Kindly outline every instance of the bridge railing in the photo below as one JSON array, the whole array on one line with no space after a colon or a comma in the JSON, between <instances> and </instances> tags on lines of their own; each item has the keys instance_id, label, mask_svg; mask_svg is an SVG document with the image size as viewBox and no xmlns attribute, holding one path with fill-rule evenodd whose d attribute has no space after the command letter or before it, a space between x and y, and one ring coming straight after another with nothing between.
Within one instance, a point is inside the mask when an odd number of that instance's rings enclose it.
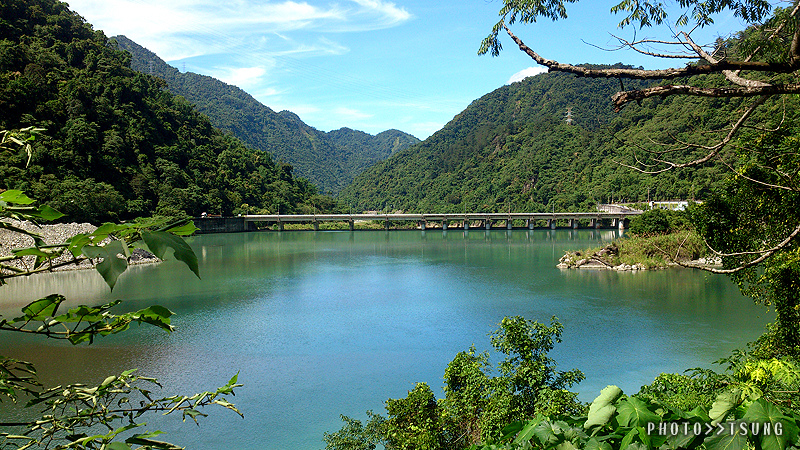
<instances>
[{"instance_id":1,"label":"bridge railing","mask_svg":"<svg viewBox=\"0 0 800 450\"><path fill-rule=\"evenodd\" d=\"M443 229L447 230L451 223L460 223L460 227L466 229L475 228L476 221L479 228L492 229L495 222L505 222L506 229L512 229L514 222L523 221L527 229L534 229L539 222L546 221L546 228L555 229L558 223L568 222L568 228L579 228L581 221L588 223L589 227L600 228L610 220L612 227L624 228L627 220L642 213L639 211L609 212L596 211L590 212L547 213L474 213L412 214L316 214L264 215L246 215L234 217L208 217L194 219L201 233L254 231L257 223L277 224L279 230L284 230L284 224L293 223L310 223L317 231L321 222L347 222L351 230L355 229L355 223L362 221L374 221L383 222L386 229L390 228L390 223L405 222L417 222L419 229L426 230L428 223L437 224Z\"/></svg>"}]
</instances>

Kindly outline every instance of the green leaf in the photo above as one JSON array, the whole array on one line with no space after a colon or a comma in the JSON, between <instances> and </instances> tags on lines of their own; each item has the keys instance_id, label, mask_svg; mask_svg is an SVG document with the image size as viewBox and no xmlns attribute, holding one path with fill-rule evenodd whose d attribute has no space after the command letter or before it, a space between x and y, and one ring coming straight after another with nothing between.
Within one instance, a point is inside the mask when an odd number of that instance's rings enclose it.
<instances>
[{"instance_id":1,"label":"green leaf","mask_svg":"<svg viewBox=\"0 0 800 450\"><path fill-rule=\"evenodd\" d=\"M105 444L102 448L101 446L101 450L131 450L131 446L125 443L121 442L112 442L107 444Z\"/></svg>"},{"instance_id":2,"label":"green leaf","mask_svg":"<svg viewBox=\"0 0 800 450\"><path fill-rule=\"evenodd\" d=\"M167 249L171 247L174 251L174 255L177 260L184 262L195 275L200 278L197 258L190 246L181 238L167 232L148 232L142 231L142 238L152 253L158 258L163 259Z\"/></svg>"},{"instance_id":3,"label":"green leaf","mask_svg":"<svg viewBox=\"0 0 800 450\"><path fill-rule=\"evenodd\" d=\"M539 423L531 430L542 444L546 447L553 445L563 439L557 435L561 434L561 428L548 420L544 420ZM515 438L515 443L518 443ZM523 442L522 439L519 443Z\"/></svg>"},{"instance_id":4,"label":"green leaf","mask_svg":"<svg viewBox=\"0 0 800 450\"><path fill-rule=\"evenodd\" d=\"M174 329L170 324L171 320L170 318L174 313L168 309L159 305L154 305L132 314L135 320L151 324L170 332Z\"/></svg>"},{"instance_id":5,"label":"green leaf","mask_svg":"<svg viewBox=\"0 0 800 450\"><path fill-rule=\"evenodd\" d=\"M513 441L513 443L518 444L529 441L535 435L535 430L540 423L537 421L531 421L520 430Z\"/></svg>"},{"instance_id":6,"label":"green leaf","mask_svg":"<svg viewBox=\"0 0 800 450\"><path fill-rule=\"evenodd\" d=\"M40 218L46 221L51 221L55 220L64 216L64 214L46 205L41 206L34 212L28 213L32 216Z\"/></svg>"},{"instance_id":7,"label":"green leaf","mask_svg":"<svg viewBox=\"0 0 800 450\"><path fill-rule=\"evenodd\" d=\"M798 428L796 424L780 410L778 406L762 398L752 402L742 420L746 423L751 424L758 424L762 427L767 424L772 427L779 422L783 428L781 435L774 432L767 434L759 433L756 439L760 444L762 450L785 450L788 439L798 434Z\"/></svg>"},{"instance_id":8,"label":"green leaf","mask_svg":"<svg viewBox=\"0 0 800 450\"><path fill-rule=\"evenodd\" d=\"M598 397L594 400L590 406L588 416L584 426L585 429L589 430L593 428L600 428L604 426L609 422L616 411L614 404L622 395L622 390L615 385L609 385L603 389Z\"/></svg>"},{"instance_id":9,"label":"green leaf","mask_svg":"<svg viewBox=\"0 0 800 450\"><path fill-rule=\"evenodd\" d=\"M740 405L743 399L741 391L737 389L724 392L718 395L713 404L709 412L709 416L712 425L716 425L722 422L729 413Z\"/></svg>"},{"instance_id":10,"label":"green leaf","mask_svg":"<svg viewBox=\"0 0 800 450\"><path fill-rule=\"evenodd\" d=\"M29 321L42 321L54 316L60 304L65 301L65 297L57 294L52 294L44 298L35 301L22 308L22 311L26 316L14 319L14 322Z\"/></svg>"},{"instance_id":11,"label":"green leaf","mask_svg":"<svg viewBox=\"0 0 800 450\"><path fill-rule=\"evenodd\" d=\"M638 434L638 429L636 428L632 428L624 437L620 443L620 445L619 450L624 450L631 444L633 440Z\"/></svg>"},{"instance_id":12,"label":"green leaf","mask_svg":"<svg viewBox=\"0 0 800 450\"><path fill-rule=\"evenodd\" d=\"M34 203L34 201L25 195L22 191L18 190L6 190L0 194L0 201L10 203L21 205L28 205Z\"/></svg>"},{"instance_id":13,"label":"green leaf","mask_svg":"<svg viewBox=\"0 0 800 450\"><path fill-rule=\"evenodd\" d=\"M628 398L617 403L618 421L622 426L629 427L646 427L648 423L654 423L658 422L662 419L653 412L648 409L647 404L635 397Z\"/></svg>"},{"instance_id":14,"label":"green leaf","mask_svg":"<svg viewBox=\"0 0 800 450\"><path fill-rule=\"evenodd\" d=\"M180 236L188 236L192 235L199 230L194 224L193 221L188 221L188 222L174 226L168 228L162 231L174 234Z\"/></svg>"},{"instance_id":15,"label":"green leaf","mask_svg":"<svg viewBox=\"0 0 800 450\"><path fill-rule=\"evenodd\" d=\"M707 450L744 450L749 448L747 439L741 432L738 426L735 426L732 434L725 431L730 431L730 426L728 429L720 433L715 432L703 441Z\"/></svg>"},{"instance_id":16,"label":"green leaf","mask_svg":"<svg viewBox=\"0 0 800 450\"><path fill-rule=\"evenodd\" d=\"M611 445L607 442L603 441L603 442L599 441L597 438L593 437L586 442L585 450L612 450Z\"/></svg>"},{"instance_id":17,"label":"green leaf","mask_svg":"<svg viewBox=\"0 0 800 450\"><path fill-rule=\"evenodd\" d=\"M68 251L69 251L77 258L83 254L83 249L86 245L90 245L92 242L91 238L86 234L77 234L66 241Z\"/></svg>"},{"instance_id":18,"label":"green leaf","mask_svg":"<svg viewBox=\"0 0 800 450\"><path fill-rule=\"evenodd\" d=\"M112 290L114 287L118 278L127 268L128 264L126 258L120 258L116 255L127 253L121 241L113 241L104 246L96 246L88 245L83 247L83 254L90 258L101 258L104 260L96 265L96 269L101 275Z\"/></svg>"}]
</instances>

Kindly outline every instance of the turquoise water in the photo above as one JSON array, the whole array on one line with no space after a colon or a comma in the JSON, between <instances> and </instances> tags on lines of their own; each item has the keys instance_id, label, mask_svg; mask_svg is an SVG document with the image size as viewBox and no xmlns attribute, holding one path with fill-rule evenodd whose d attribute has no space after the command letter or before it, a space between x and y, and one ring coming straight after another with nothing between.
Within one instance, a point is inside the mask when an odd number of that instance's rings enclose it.
<instances>
[{"instance_id":1,"label":"turquoise water","mask_svg":"<svg viewBox=\"0 0 800 450\"><path fill-rule=\"evenodd\" d=\"M233 400L245 415L244 420L220 408L198 426L159 416L151 420L171 441L195 449L323 449L322 433L340 428L339 413L363 419L368 408L382 413L384 399L404 397L416 382L427 382L438 391L445 367L455 354L474 343L479 351L490 349L488 335L505 315L520 315L546 323L555 314L565 326L563 341L552 353L562 370L580 368L588 378L576 388L587 402L607 384L616 384L631 393L663 371L674 372L710 363L759 336L770 316L741 295L727 278L689 270L668 270L639 273L588 270L564 271L554 268L563 251L584 248L614 237L611 231L439 231L275 232L199 236L190 241L200 260L201 281L177 262L135 267L123 276L112 294L94 270L38 276L0 288L0 302L8 309L53 292L64 293L73 303L94 303L119 298L131 309L157 303L174 310L176 331L171 336L149 327L135 328L126 334L104 339L89 347L75 348L40 339L5 335L0 343L0 353L37 363L43 379L50 384L79 380L98 383L110 374L133 367L164 382L164 394L193 393L223 385L236 372L244 385Z\"/></svg>"}]
</instances>

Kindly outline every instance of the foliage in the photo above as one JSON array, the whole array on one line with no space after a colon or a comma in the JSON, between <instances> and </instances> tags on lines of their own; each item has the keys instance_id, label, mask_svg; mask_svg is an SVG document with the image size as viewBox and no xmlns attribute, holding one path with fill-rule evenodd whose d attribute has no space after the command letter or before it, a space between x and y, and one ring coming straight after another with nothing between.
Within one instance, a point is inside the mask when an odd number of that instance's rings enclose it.
<instances>
[{"instance_id":1,"label":"foliage","mask_svg":"<svg viewBox=\"0 0 800 450\"><path fill-rule=\"evenodd\" d=\"M590 77L665 81L651 87L624 86L610 98L617 110L650 98L666 98L658 112L668 109L667 104L703 104L708 106L694 113L696 120L674 127L657 115L649 122L654 125L642 139L628 141L631 156L622 163L642 174L658 175L677 170L699 171L715 166L725 168L715 193L695 213L697 230L723 261L723 268L704 268L711 272L729 274L745 294L766 305L774 306L777 313L773 342L776 355L800 355L800 252L796 246L800 232L798 171L797 147L800 62L800 2L793 0L785 7L774 7L766 0L681 1L679 16L671 18L663 2L623 0L609 11L622 16L620 28L633 24L641 28L661 25L671 36L665 39L618 39L620 46L658 58L693 60L689 65L657 70L637 68L607 69L566 64L541 56L508 28L516 22L533 23L538 18L565 19L568 0L504 0L499 20L478 52L497 54L501 49L498 34L504 30L525 54L550 70ZM698 29L713 24L715 15L733 14L750 24L734 38L698 43L693 35Z\"/></svg>"},{"instance_id":2,"label":"foliage","mask_svg":"<svg viewBox=\"0 0 800 450\"><path fill-rule=\"evenodd\" d=\"M649 269L665 268L678 263L688 263L702 257L710 256L704 240L695 231L683 230L673 232L668 234L634 235L616 239L601 249L592 248L574 252L567 252L559 261L568 267L581 266L589 262L596 261L604 265L614 267L622 264Z\"/></svg>"},{"instance_id":3,"label":"foliage","mask_svg":"<svg viewBox=\"0 0 800 450\"><path fill-rule=\"evenodd\" d=\"M272 158L213 128L211 122L184 99L164 91L164 81L132 70L128 53L113 49L102 32L93 30L83 19L58 0L11 0L0 3L0 115L0 130L24 129L36 136L37 152L32 155L22 150L4 154L0 162L0 189L20 189L68 215L71 220L98 223L158 215L177 217L198 216L203 212L228 215L245 203L258 211L289 213L314 209L308 202L318 192L308 181L294 177L291 165L275 162Z\"/></svg>"},{"instance_id":4,"label":"foliage","mask_svg":"<svg viewBox=\"0 0 800 450\"><path fill-rule=\"evenodd\" d=\"M799 448L800 415L761 398L749 402L736 391L727 391L718 395L710 408L702 406L686 411L649 400L642 400L636 396L626 397L617 386L607 386L592 403L586 416L538 416L531 421L513 423L505 429L505 435L500 444L486 443L470 447L470 450L541 448L543 449L637 449L676 448L714 450L756 448L775 450Z\"/></svg>"},{"instance_id":5,"label":"foliage","mask_svg":"<svg viewBox=\"0 0 800 450\"><path fill-rule=\"evenodd\" d=\"M800 129L798 125L797 98L786 99L786 113L777 104L770 109L772 132L758 131L747 132L740 139L740 150L736 153L742 162L739 173L727 179L724 186L692 215L698 230L712 248L717 249L724 265L744 294L773 309L777 312L772 351L774 356L800 354L800 290L797 285L800 278L800 253L793 237L800 221L800 198L796 190L771 188L755 181L757 179L777 185L785 182L784 176L793 176L800 168L795 156ZM750 264L753 260L763 254L766 249L774 249L761 264ZM775 167L785 175L769 174L767 167Z\"/></svg>"},{"instance_id":6,"label":"foliage","mask_svg":"<svg viewBox=\"0 0 800 450\"><path fill-rule=\"evenodd\" d=\"M669 214L666 210L660 209L654 209L645 212L631 220L629 230L632 234L641 235L666 234L672 231L669 218Z\"/></svg>"},{"instance_id":7,"label":"foliage","mask_svg":"<svg viewBox=\"0 0 800 450\"><path fill-rule=\"evenodd\" d=\"M595 210L598 204L624 200L631 201L690 199L705 199L715 185L721 183L721 167L711 167L698 171L678 170L653 177L634 172L620 164L634 147L626 142L643 142L654 132L667 136L730 110L729 106L710 101L689 102L652 99L614 115L607 100L619 86L618 81L577 78L567 74L549 73L535 76L500 88L477 99L443 128L420 144L397 153L361 174L339 196L341 202L360 210L401 210L409 212L504 212L509 210L537 212ZM567 107L572 109L574 119L571 126L563 120ZM644 87L647 83L631 80L626 85Z\"/></svg>"},{"instance_id":8,"label":"foliage","mask_svg":"<svg viewBox=\"0 0 800 450\"><path fill-rule=\"evenodd\" d=\"M189 72L183 73L168 65L156 55L123 36L117 36L112 39L122 48L132 54L131 67L140 72L157 76L165 80L167 88L176 95L180 95L196 106L200 112L207 115L215 126L231 133L249 146L270 153L279 160L292 164L298 174L308 179L323 192L337 193L360 172L396 152L419 142L417 138L397 130L388 130L373 136L366 133L345 128L325 133L308 126L293 113L286 111L277 113L237 87L226 84L214 78Z\"/></svg>"},{"instance_id":9,"label":"foliage","mask_svg":"<svg viewBox=\"0 0 800 450\"><path fill-rule=\"evenodd\" d=\"M708 369L691 369L689 375L660 374L651 385L643 386L636 395L628 397L616 386L607 386L589 407L588 414L579 416L539 415L532 420L513 423L504 429L504 436L499 440L488 440L469 449L575 448L606 449L646 448L650 449L703 448L710 450L755 448L782 450L800 447L800 415L797 410L798 388L800 380L797 361L789 359L760 359L738 350L729 357L715 362L727 366L722 374Z\"/></svg>"},{"instance_id":10,"label":"foliage","mask_svg":"<svg viewBox=\"0 0 800 450\"><path fill-rule=\"evenodd\" d=\"M17 404L27 398L26 408L40 409L40 417L20 422L0 423L0 448L109 449L180 449L173 444L154 439L161 431L145 431L142 419L147 413L180 414L184 421L188 418L196 422L199 417L207 415L200 410L206 406L217 405L241 414L227 399L239 385L236 374L224 387L188 396L181 395L159 396L153 389L162 387L157 380L135 374L132 370L108 377L98 385L92 387L81 384L45 388L38 379L32 363L0 356L0 403L5 399ZM170 248L174 256L199 276L197 260L192 250L179 236L190 234L196 229L190 221L149 230L145 222L130 224L104 224L92 233L77 235L60 244L48 245L36 234L0 220L0 227L31 239L34 245L28 248L12 249L12 254L0 259L0 282L8 278L26 276L90 258L99 258L96 268L112 290L119 275L126 270L130 247L139 245L146 247L162 259ZM95 338L123 332L133 323L152 325L168 332L173 331L170 318L173 313L164 307L154 305L140 310L119 314L111 312L120 300L97 306L82 305L60 313L59 307L66 299L62 296L53 294L22 307L22 315L15 318L0 317L0 331L33 334L67 341L74 345L93 342ZM0 193L0 218L35 221L56 219L62 215L51 208L33 206L34 201L21 192L9 190ZM33 257L36 261L30 267L14 265L27 257ZM64 263L56 263L56 259L63 256L70 257Z\"/></svg>"},{"instance_id":11,"label":"foliage","mask_svg":"<svg viewBox=\"0 0 800 450\"><path fill-rule=\"evenodd\" d=\"M513 421L525 420L539 414L580 414L585 408L568 389L583 379L584 375L579 370L557 371L555 361L547 354L560 339L563 326L553 317L549 326L517 316L504 318L498 330L491 335L492 347L505 357L494 371L490 365L488 352L476 354L474 347L457 355L445 370L445 398L437 400L427 383L418 383L405 399L391 399L386 402L387 418L369 412L370 420L365 426L358 420L343 416L344 426L339 432L325 434L326 448L333 450L368 449L382 443L388 449L459 449L481 440L497 438L505 425Z\"/></svg>"}]
</instances>

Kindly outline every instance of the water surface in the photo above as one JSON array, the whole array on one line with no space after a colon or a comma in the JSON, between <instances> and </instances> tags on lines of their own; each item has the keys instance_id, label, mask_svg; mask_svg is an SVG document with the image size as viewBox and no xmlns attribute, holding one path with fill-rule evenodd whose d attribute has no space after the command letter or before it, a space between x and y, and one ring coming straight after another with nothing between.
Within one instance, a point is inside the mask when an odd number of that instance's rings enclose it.
<instances>
[{"instance_id":1,"label":"water surface","mask_svg":"<svg viewBox=\"0 0 800 450\"><path fill-rule=\"evenodd\" d=\"M582 399L590 402L604 386L613 382L631 394L662 372L676 372L710 363L759 336L770 316L742 295L726 277L681 269L636 273L588 270L561 271L554 266L564 251L589 247L614 236L612 231L440 231L274 232L199 236L191 241L200 261L201 281L178 262L134 267L121 277L112 295L96 271L85 271L37 276L0 288L0 302L7 310L52 292L64 293L73 303L96 303L121 298L128 310L156 303L174 310L177 331L170 336L151 327L136 327L123 335L106 338L89 347L73 347L46 340L4 335L0 343L0 354L34 361L47 383L63 383L77 380L98 383L110 374L131 368L160 379L166 387L164 394L192 393L223 385L237 370L242 384L234 400L246 419L218 409L196 427L176 419L152 419L171 441L195 449L322 449L322 433L340 428L339 413L364 419L366 409L382 412L384 399L404 397L416 382L427 382L439 393L446 364L459 352L474 343L479 351L490 349L488 336L504 316L517 315L547 323L554 314L565 326L563 341L552 353L562 370L580 368L588 378L577 387Z\"/></svg>"}]
</instances>

